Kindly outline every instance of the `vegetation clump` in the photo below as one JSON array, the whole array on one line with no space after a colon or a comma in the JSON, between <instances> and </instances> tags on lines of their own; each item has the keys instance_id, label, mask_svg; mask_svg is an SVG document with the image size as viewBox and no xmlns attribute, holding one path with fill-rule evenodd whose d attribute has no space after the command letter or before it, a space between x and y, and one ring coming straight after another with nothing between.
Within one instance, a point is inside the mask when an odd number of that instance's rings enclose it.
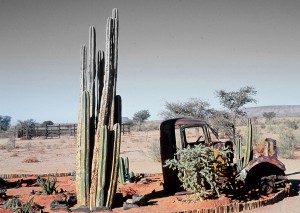
<instances>
[{"instance_id":1,"label":"vegetation clump","mask_svg":"<svg viewBox=\"0 0 300 213\"><path fill-rule=\"evenodd\" d=\"M220 197L223 186L218 181L223 175L227 169L229 165L229 158L227 157L231 152L228 148L218 149L214 149L209 146L205 144L200 144L192 147L188 146L187 148L183 149L178 149L176 153L179 159L174 158L170 160L166 160L164 166L170 168L174 170L178 169L178 177L181 182L184 189L191 192L195 193L196 197L195 198L196 200L209 198L213 198Z\"/></svg>"},{"instance_id":2,"label":"vegetation clump","mask_svg":"<svg viewBox=\"0 0 300 213\"><path fill-rule=\"evenodd\" d=\"M42 189L42 193L48 195L50 195L57 192L56 187L57 189L56 182L57 184L57 179L55 175L52 180L51 178L50 180L50 178L49 174L47 180L45 180L42 178L38 178L38 182L39 182Z\"/></svg>"},{"instance_id":3,"label":"vegetation clump","mask_svg":"<svg viewBox=\"0 0 300 213\"><path fill-rule=\"evenodd\" d=\"M282 131L279 136L279 144L278 142L279 155L283 157L284 158L294 158L294 154L299 144L299 141L298 141L296 136L295 135L292 131Z\"/></svg>"},{"instance_id":4,"label":"vegetation clump","mask_svg":"<svg viewBox=\"0 0 300 213\"><path fill-rule=\"evenodd\" d=\"M3 209L9 209L13 211L15 213L23 213L36 212L34 211L30 210L33 202L33 198L32 197L29 201L22 205L22 203L20 199L16 198L12 198L5 202L3 206Z\"/></svg>"}]
</instances>

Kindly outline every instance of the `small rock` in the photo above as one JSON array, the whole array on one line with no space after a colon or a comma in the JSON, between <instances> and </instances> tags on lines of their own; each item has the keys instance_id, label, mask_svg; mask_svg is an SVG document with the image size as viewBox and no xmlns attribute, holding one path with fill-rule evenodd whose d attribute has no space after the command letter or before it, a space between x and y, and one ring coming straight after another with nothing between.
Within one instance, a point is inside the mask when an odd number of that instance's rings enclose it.
<instances>
[{"instance_id":1,"label":"small rock","mask_svg":"<svg viewBox=\"0 0 300 213\"><path fill-rule=\"evenodd\" d=\"M146 201L145 196L140 196L136 194L135 193L132 197L132 203L134 204L138 204L136 205L142 206L146 204Z\"/></svg>"},{"instance_id":2,"label":"small rock","mask_svg":"<svg viewBox=\"0 0 300 213\"><path fill-rule=\"evenodd\" d=\"M92 209L92 212L103 212L112 211L107 207L96 207Z\"/></svg>"},{"instance_id":3,"label":"small rock","mask_svg":"<svg viewBox=\"0 0 300 213\"><path fill-rule=\"evenodd\" d=\"M91 210L87 207L85 206L81 206L73 210L73 212L88 212L89 213L90 211Z\"/></svg>"},{"instance_id":4,"label":"small rock","mask_svg":"<svg viewBox=\"0 0 300 213\"><path fill-rule=\"evenodd\" d=\"M29 185L26 183L21 183L21 187L27 187Z\"/></svg>"},{"instance_id":5,"label":"small rock","mask_svg":"<svg viewBox=\"0 0 300 213\"><path fill-rule=\"evenodd\" d=\"M133 203L133 199L128 199L127 198L126 203L128 203L132 204Z\"/></svg>"},{"instance_id":6,"label":"small rock","mask_svg":"<svg viewBox=\"0 0 300 213\"><path fill-rule=\"evenodd\" d=\"M132 204L124 202L123 205L123 209L126 210L134 208L138 208L139 206L136 204Z\"/></svg>"}]
</instances>

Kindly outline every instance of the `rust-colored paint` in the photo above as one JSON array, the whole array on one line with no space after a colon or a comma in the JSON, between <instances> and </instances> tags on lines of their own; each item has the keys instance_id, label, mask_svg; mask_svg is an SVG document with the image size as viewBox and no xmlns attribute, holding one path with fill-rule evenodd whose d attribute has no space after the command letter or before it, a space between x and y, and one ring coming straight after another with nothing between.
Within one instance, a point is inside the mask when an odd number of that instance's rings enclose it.
<instances>
[{"instance_id":1,"label":"rust-colored paint","mask_svg":"<svg viewBox=\"0 0 300 213\"><path fill-rule=\"evenodd\" d=\"M285 171L286 170L285 165L274 156L269 157L267 156L261 156L257 158L250 161L246 167L244 169L248 172L254 167L259 164L264 163L268 163L272 164L276 166L283 171Z\"/></svg>"}]
</instances>

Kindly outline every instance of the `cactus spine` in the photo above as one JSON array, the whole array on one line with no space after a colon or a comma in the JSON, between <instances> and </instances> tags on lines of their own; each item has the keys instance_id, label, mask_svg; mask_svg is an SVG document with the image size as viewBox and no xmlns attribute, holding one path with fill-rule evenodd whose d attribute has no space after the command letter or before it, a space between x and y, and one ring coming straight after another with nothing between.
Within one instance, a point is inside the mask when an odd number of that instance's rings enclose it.
<instances>
[{"instance_id":1,"label":"cactus spine","mask_svg":"<svg viewBox=\"0 0 300 213\"><path fill-rule=\"evenodd\" d=\"M77 204L80 205L88 206L91 210L98 207L104 207L111 208L113 203L116 190L121 137L121 97L116 95L118 48L118 33L119 25L117 9L113 9L112 17L108 18L106 30L106 49L105 53L100 50L96 53L96 34L94 26L90 26L88 58L87 60L87 48L83 46L81 52L81 76L80 107L78 121L77 144L76 169L76 182Z\"/></svg>"}]
</instances>

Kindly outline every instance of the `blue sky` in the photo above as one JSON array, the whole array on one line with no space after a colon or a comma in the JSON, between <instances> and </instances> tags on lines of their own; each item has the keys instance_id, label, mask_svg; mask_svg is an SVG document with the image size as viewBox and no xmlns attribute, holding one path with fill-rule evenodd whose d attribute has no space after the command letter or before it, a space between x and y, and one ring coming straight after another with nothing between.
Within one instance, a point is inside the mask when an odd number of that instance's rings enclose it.
<instances>
[{"instance_id":1,"label":"blue sky","mask_svg":"<svg viewBox=\"0 0 300 213\"><path fill-rule=\"evenodd\" d=\"M247 85L255 87L258 92L256 98L259 103L246 106L287 105L300 105L299 97L300 85L298 81L300 74L300 30L299 26L300 14L300 1L292 0L198 0L160 0L149 0L145 1L133 0L105 1L88 0L84 1L68 0L59 1L33 0L0 0L0 115L10 115L14 121L32 118L39 122L50 120L57 123L70 122L77 122L77 115L79 107L79 89L80 45L87 44L89 26L94 25L96 29L98 49L104 49L105 41L105 26L107 17L111 15L112 8L118 8L120 16L119 61L119 69L117 93L121 95L123 100L123 115L130 118L139 110L148 109L151 115L150 119L161 119L158 115L164 108L165 101L186 101L190 98L199 98L209 102L213 108L221 108L214 92L221 89L231 91Z\"/></svg>"}]
</instances>

